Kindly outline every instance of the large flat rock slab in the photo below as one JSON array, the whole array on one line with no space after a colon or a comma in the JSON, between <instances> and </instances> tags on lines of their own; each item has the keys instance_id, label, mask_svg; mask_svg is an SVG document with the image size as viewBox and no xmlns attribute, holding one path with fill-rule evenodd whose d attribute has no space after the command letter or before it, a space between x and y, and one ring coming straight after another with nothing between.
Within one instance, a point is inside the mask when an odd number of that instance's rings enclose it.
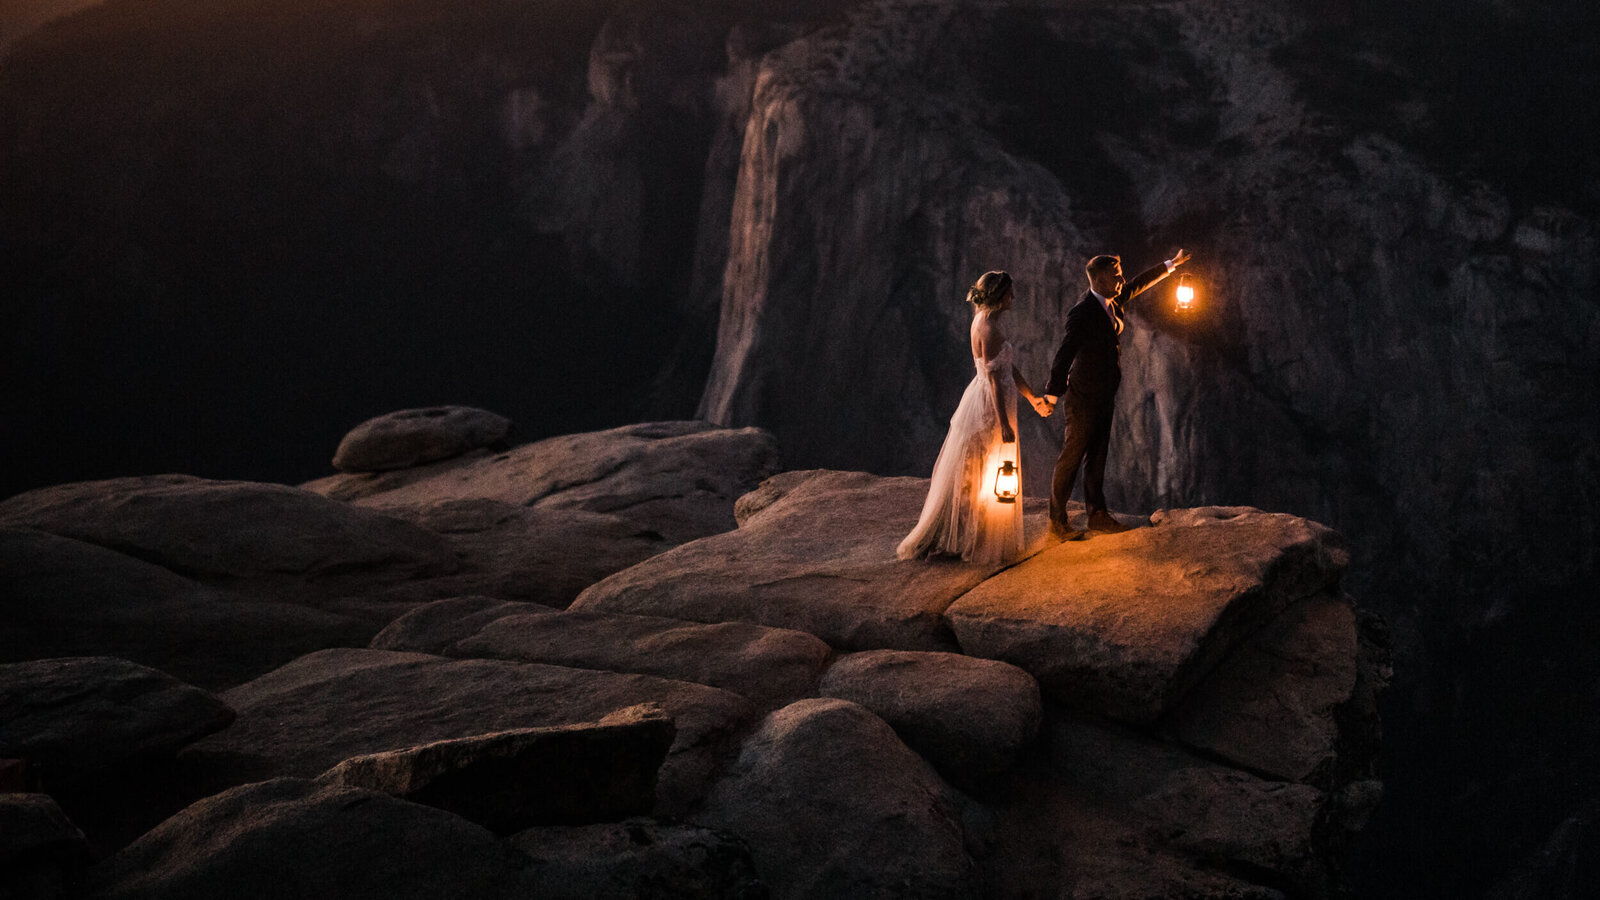
<instances>
[{"instance_id":1,"label":"large flat rock slab","mask_svg":"<svg viewBox=\"0 0 1600 900\"><path fill-rule=\"evenodd\" d=\"M454 459L392 472L369 474L339 474L305 484L306 490L362 506L427 508L449 500L490 499L513 505L616 514L671 545L734 528L733 501L778 469L778 447L770 435L757 428L721 428L702 422L658 422L549 438L501 452L475 451Z\"/></svg>"},{"instance_id":2,"label":"large flat rock slab","mask_svg":"<svg viewBox=\"0 0 1600 900\"><path fill-rule=\"evenodd\" d=\"M1156 514L1153 527L1055 546L982 583L950 606L944 616L967 654L1009 661L1036 676L1047 696L1127 722L1149 724L1161 716L1239 642L1295 602L1336 584L1349 561L1343 540L1331 529L1298 517L1244 508L1204 508Z\"/></svg>"},{"instance_id":3,"label":"large flat rock slab","mask_svg":"<svg viewBox=\"0 0 1600 900\"><path fill-rule=\"evenodd\" d=\"M699 795L730 735L755 712L743 697L706 686L648 676L492 660L458 660L423 654L361 649L336 649L313 653L223 694L239 716L232 726L193 745L184 754L215 787L286 775L314 777L351 757L508 730L594 722L615 711L644 703L658 703L674 721L678 731L657 783L661 808L675 812Z\"/></svg>"},{"instance_id":4,"label":"large flat rock slab","mask_svg":"<svg viewBox=\"0 0 1600 900\"><path fill-rule=\"evenodd\" d=\"M391 506L383 511L439 534L454 550L460 562L460 570L428 579L425 589L436 596L476 594L565 608L585 588L611 574L657 554L673 545L659 534L621 515L583 510L515 505L498 500L481 498L440 501L427 506Z\"/></svg>"},{"instance_id":5,"label":"large flat rock slab","mask_svg":"<svg viewBox=\"0 0 1600 900\"><path fill-rule=\"evenodd\" d=\"M440 536L420 527L284 485L204 479L185 475L158 475L66 484L25 492L0 503L0 525L32 528L122 552L189 576L240 578L276 575L304 577L361 570L383 570L396 580L446 573L457 567L453 551Z\"/></svg>"},{"instance_id":6,"label":"large flat rock slab","mask_svg":"<svg viewBox=\"0 0 1600 900\"><path fill-rule=\"evenodd\" d=\"M488 658L653 675L717 687L746 696L766 709L812 694L832 652L826 643L804 632L736 622L707 624L650 616L547 609L531 604L471 596L452 598L421 606L394 621L371 641L374 649L420 652L460 658Z\"/></svg>"},{"instance_id":7,"label":"large flat rock slab","mask_svg":"<svg viewBox=\"0 0 1600 900\"><path fill-rule=\"evenodd\" d=\"M955 640L941 617L950 603L999 569L953 560L897 561L894 547L914 525L927 491L927 478L886 478L859 472L813 471L782 473L739 502L740 528L681 546L611 576L580 594L572 609L660 616L703 622L742 621L809 632L838 649L955 650Z\"/></svg>"},{"instance_id":8,"label":"large flat rock slab","mask_svg":"<svg viewBox=\"0 0 1600 900\"><path fill-rule=\"evenodd\" d=\"M508 601L481 595L468 595L439 600L420 606L397 618L372 638L369 647L373 649L448 655L448 651L456 642L474 635L486 625L498 619L530 610L530 604L518 601Z\"/></svg>"},{"instance_id":9,"label":"large flat rock slab","mask_svg":"<svg viewBox=\"0 0 1600 900\"><path fill-rule=\"evenodd\" d=\"M812 694L832 652L825 642L805 632L734 622L707 624L655 617L573 610L557 611L523 610L485 624L475 635L460 640L443 652L449 656L492 658L653 675L717 687L745 696L767 709Z\"/></svg>"}]
</instances>

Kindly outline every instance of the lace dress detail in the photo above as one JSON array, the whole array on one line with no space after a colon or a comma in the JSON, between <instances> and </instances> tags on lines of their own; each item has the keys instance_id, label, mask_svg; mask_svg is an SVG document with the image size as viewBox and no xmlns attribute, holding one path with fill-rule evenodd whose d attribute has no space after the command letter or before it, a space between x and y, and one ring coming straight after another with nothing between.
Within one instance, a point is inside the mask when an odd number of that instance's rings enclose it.
<instances>
[{"instance_id":1,"label":"lace dress detail","mask_svg":"<svg viewBox=\"0 0 1600 900\"><path fill-rule=\"evenodd\" d=\"M1015 429L1017 425L1017 390L1012 375L1014 352L1008 341L990 361L974 357L975 376L965 390L950 423L949 430L933 469L929 492L916 527L899 544L896 555L903 560L942 554L957 555L969 562L988 564L1012 562L1021 555L1023 532L1022 502L1001 502L994 493L995 476L1003 462L1008 459L1018 466L1020 483L1019 443L1002 444L990 375L1000 390L1000 402Z\"/></svg>"}]
</instances>

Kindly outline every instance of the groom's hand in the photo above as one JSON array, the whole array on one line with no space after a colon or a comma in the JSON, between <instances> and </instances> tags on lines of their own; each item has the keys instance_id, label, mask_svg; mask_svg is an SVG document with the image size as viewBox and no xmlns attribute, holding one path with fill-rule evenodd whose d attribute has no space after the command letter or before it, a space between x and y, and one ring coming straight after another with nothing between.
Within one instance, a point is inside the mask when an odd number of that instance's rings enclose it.
<instances>
[{"instance_id":1,"label":"groom's hand","mask_svg":"<svg viewBox=\"0 0 1600 900\"><path fill-rule=\"evenodd\" d=\"M1169 272L1188 261L1192 257L1180 248L1168 262Z\"/></svg>"}]
</instances>

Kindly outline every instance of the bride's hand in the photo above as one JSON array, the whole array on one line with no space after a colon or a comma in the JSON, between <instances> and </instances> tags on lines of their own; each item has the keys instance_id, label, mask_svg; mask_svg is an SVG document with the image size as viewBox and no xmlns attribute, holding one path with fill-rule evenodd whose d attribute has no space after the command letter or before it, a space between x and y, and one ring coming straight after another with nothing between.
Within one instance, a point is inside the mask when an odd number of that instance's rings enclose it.
<instances>
[{"instance_id":1,"label":"bride's hand","mask_svg":"<svg viewBox=\"0 0 1600 900\"><path fill-rule=\"evenodd\" d=\"M1008 422L1001 421L1001 434L1002 442L1007 444L1015 442L1015 436L1014 431Z\"/></svg>"}]
</instances>

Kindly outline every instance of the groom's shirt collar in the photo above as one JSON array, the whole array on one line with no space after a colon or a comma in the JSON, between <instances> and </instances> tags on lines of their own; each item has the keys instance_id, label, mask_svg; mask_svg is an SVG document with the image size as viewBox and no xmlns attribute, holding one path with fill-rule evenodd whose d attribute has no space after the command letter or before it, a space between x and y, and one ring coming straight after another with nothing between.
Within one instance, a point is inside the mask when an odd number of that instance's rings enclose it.
<instances>
[{"instance_id":1,"label":"groom's shirt collar","mask_svg":"<svg viewBox=\"0 0 1600 900\"><path fill-rule=\"evenodd\" d=\"M1097 301L1109 320L1112 317L1108 305L1108 299L1091 288L1089 292Z\"/></svg>"}]
</instances>

